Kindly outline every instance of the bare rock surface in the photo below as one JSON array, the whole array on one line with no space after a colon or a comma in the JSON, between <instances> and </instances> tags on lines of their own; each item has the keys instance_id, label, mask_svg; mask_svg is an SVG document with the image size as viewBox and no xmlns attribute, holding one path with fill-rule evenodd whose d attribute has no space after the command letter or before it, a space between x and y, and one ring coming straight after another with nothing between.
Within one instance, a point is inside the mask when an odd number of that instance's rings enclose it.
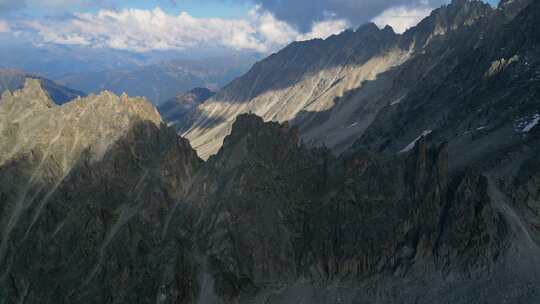
<instances>
[{"instance_id":1,"label":"bare rock surface","mask_svg":"<svg viewBox=\"0 0 540 304\"><path fill-rule=\"evenodd\" d=\"M1 228L0 259L0 303L26 302L39 303L148 303L154 301L161 282L167 273L176 267L179 251L166 249L176 247L180 230L174 229L176 205L185 194L190 185L192 176L201 163L187 141L178 137L174 130L166 127L154 106L144 100L119 97L107 92L74 101L62 106L54 105L37 80L27 80L24 90L4 94L0 103L0 222Z\"/></svg>"}]
</instances>

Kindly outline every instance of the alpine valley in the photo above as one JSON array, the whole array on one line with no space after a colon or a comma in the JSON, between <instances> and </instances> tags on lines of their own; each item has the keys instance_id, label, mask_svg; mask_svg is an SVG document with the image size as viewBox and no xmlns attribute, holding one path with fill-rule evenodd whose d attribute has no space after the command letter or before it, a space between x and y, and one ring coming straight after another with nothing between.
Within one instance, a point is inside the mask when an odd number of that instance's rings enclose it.
<instances>
[{"instance_id":1,"label":"alpine valley","mask_svg":"<svg viewBox=\"0 0 540 304\"><path fill-rule=\"evenodd\" d=\"M496 8L476 0L453 0L401 35L370 23L328 38L294 43L255 64L249 71L214 93L206 88L193 89L156 106L144 98L105 92L86 95L41 78L10 70L1 73L0 126L0 303L47 303L302 304L429 304L540 303L540 35L540 0L503 0Z\"/></svg>"}]
</instances>

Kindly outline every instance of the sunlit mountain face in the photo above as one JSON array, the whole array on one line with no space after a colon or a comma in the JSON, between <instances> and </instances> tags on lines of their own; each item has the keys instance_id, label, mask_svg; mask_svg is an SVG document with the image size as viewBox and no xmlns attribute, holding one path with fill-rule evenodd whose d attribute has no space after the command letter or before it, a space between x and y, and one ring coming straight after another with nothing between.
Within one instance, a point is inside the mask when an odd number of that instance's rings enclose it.
<instances>
[{"instance_id":1,"label":"sunlit mountain face","mask_svg":"<svg viewBox=\"0 0 540 304\"><path fill-rule=\"evenodd\" d=\"M540 26L540 0L503 0L499 3L470 0L203 0L99 0L0 0L0 304L15 303L325 304L540 303Z\"/></svg>"}]
</instances>

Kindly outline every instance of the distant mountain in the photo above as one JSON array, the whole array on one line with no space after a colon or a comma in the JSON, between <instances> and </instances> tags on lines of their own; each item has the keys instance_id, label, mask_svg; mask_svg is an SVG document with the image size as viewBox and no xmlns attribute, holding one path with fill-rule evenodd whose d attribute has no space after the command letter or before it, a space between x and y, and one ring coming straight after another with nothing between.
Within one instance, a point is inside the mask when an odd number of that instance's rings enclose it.
<instances>
[{"instance_id":1,"label":"distant mountain","mask_svg":"<svg viewBox=\"0 0 540 304\"><path fill-rule=\"evenodd\" d=\"M158 108L161 114L169 123L177 125L181 122L185 115L198 107L202 103L210 98L216 94L214 92L206 88L195 88L185 93L179 94L179 95L160 105Z\"/></svg>"},{"instance_id":2,"label":"distant mountain","mask_svg":"<svg viewBox=\"0 0 540 304\"><path fill-rule=\"evenodd\" d=\"M40 77L28 75L21 71L13 69L0 69L0 94L8 90L13 92L23 88L26 78L28 77L36 79L40 81L44 89L49 95L55 103L60 105L79 97L85 96L85 93L62 86L50 80Z\"/></svg>"},{"instance_id":3,"label":"distant mountain","mask_svg":"<svg viewBox=\"0 0 540 304\"><path fill-rule=\"evenodd\" d=\"M29 43L23 42L19 43L10 41L0 41L2 48L0 48L0 67L19 69L33 75L37 75L55 80L62 75L77 73L115 69L122 69L145 65L151 63L153 58L148 55L116 50L101 48L93 48L78 46L73 46L50 44L39 46Z\"/></svg>"},{"instance_id":4,"label":"distant mountain","mask_svg":"<svg viewBox=\"0 0 540 304\"><path fill-rule=\"evenodd\" d=\"M61 84L89 93L97 93L103 90L108 90L118 94L127 93L132 96L142 96L157 104L165 102L181 93L196 87L207 87L211 89L218 89L249 69L257 57L249 56L236 56L228 58L213 58L197 60L175 60L133 68L109 70L68 75L55 79Z\"/></svg>"}]
</instances>

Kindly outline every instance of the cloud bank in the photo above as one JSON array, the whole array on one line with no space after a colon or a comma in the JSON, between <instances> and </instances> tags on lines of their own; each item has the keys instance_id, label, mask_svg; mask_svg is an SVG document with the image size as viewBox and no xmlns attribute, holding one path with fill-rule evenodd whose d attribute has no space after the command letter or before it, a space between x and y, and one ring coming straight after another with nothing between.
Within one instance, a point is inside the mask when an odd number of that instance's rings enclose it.
<instances>
[{"instance_id":1,"label":"cloud bank","mask_svg":"<svg viewBox=\"0 0 540 304\"><path fill-rule=\"evenodd\" d=\"M314 23L309 31L305 33L298 31L295 27L284 21L279 20L272 14L258 6L251 10L247 19L232 20L216 18L196 18L185 12L175 15L171 15L158 8L152 10L132 9L125 9L120 11L103 9L95 13L77 13L71 18L59 20L40 20L26 21L23 26L32 29L44 43L50 43L70 45L83 45L141 52L157 50L195 50L199 48L220 48L225 47L235 50L244 50L262 52L269 52L293 41L317 38L325 38L330 35L343 31L349 25L343 20L326 20Z\"/></svg>"}]
</instances>

